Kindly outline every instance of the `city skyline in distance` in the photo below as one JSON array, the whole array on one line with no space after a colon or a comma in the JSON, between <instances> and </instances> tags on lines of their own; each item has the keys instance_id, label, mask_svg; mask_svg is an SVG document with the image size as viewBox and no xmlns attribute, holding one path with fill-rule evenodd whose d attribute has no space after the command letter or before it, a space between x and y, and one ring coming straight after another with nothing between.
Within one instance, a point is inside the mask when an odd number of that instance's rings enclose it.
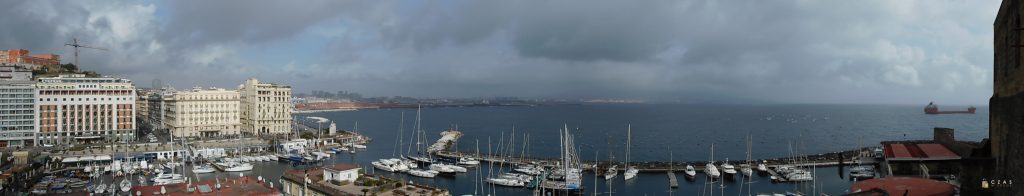
<instances>
[{"instance_id":1,"label":"city skyline in distance","mask_svg":"<svg viewBox=\"0 0 1024 196\"><path fill-rule=\"evenodd\" d=\"M11 27L0 30L0 45L3 49L26 48L37 54L56 53L71 63L71 49L62 45L75 38L110 51L82 51L80 68L131 79L143 87L155 78L182 90L193 86L235 88L245 78L291 85L296 92L349 90L371 96L451 97L487 97L602 98L660 100L688 99L778 103L872 103L964 105L986 105L992 93L992 20L999 6L999 1L961 2L878 1L866 2L711 2L701 1L627 2L607 1L585 2L467 2L453 1L430 3L395 1L353 2L322 1L299 4L273 1L237 1L191 2L187 1L99 2L28 1L0 3L8 17L0 18L0 25Z\"/></svg>"}]
</instances>

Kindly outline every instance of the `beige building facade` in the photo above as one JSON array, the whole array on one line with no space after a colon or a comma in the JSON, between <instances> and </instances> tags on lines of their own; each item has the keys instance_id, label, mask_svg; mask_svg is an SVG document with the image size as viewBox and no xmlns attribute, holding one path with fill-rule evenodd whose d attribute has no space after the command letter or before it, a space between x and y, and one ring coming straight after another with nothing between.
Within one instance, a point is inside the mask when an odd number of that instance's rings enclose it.
<instances>
[{"instance_id":1,"label":"beige building facade","mask_svg":"<svg viewBox=\"0 0 1024 196\"><path fill-rule=\"evenodd\" d=\"M38 79L35 90L35 123L38 128L38 142L45 145L78 144L131 141L135 140L136 123L135 119L136 111L136 96L135 87L130 80L117 78L103 77L87 77L82 74L65 74L57 77L43 78Z\"/></svg>"},{"instance_id":2,"label":"beige building facade","mask_svg":"<svg viewBox=\"0 0 1024 196\"><path fill-rule=\"evenodd\" d=\"M202 89L197 88L187 91L180 91L167 94L163 96L164 107L163 120L164 127L168 130L176 137L212 137L236 135L240 133L241 122L240 117L240 95L238 91L219 89Z\"/></svg>"},{"instance_id":3,"label":"beige building facade","mask_svg":"<svg viewBox=\"0 0 1024 196\"><path fill-rule=\"evenodd\" d=\"M252 135L270 135L287 134L291 132L291 87L286 85L282 85L270 83L263 83L255 79L248 79L240 86L238 91L241 96L241 117L242 125L241 129L244 133Z\"/></svg>"}]
</instances>

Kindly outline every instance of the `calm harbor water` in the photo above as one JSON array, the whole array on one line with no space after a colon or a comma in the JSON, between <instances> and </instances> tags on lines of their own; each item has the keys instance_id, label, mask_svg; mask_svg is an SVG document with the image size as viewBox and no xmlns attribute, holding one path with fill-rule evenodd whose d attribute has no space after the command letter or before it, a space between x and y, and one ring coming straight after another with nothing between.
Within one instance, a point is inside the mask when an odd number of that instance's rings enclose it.
<instances>
[{"instance_id":1,"label":"calm harbor water","mask_svg":"<svg viewBox=\"0 0 1024 196\"><path fill-rule=\"evenodd\" d=\"M529 134L529 156L558 157L558 129L566 125L573 129L581 158L593 160L596 152L599 160L608 160L608 150L612 150L617 161L624 161L626 125L632 125L632 161L668 161L671 153L675 161L708 161L710 144L715 143L715 159L745 160L745 138L748 134L754 137L752 155L754 159L787 156L791 151L788 143L802 144L801 153L810 154L847 150L861 146L876 146L880 140L931 140L933 127L955 128L957 139L978 141L987 136L988 107L980 107L975 115L927 115L922 113L922 106L902 105L711 105L659 104L585 104L581 105L553 105L529 107L493 107L429 108L422 111L422 129L427 133L429 143L436 140L440 131L457 126L465 134L458 145L460 151L474 152L477 140L481 151L486 152L489 138L495 149L501 135L509 136L515 126L517 149L521 149L524 134ZM340 129L351 130L358 121L358 131L373 138L367 149L354 154L339 154L326 163L352 163L362 165L373 174L369 161L397 156L395 147L401 116L405 112L405 144L400 150L408 150L416 109L372 109L359 111L314 113L302 115L324 117L335 121ZM632 181L623 181L621 176L608 184L602 178L597 180L596 190L600 193L613 192L620 195L669 195L668 181L665 173L642 173ZM395 177L446 188L459 195L486 191L476 189L475 173L471 171L452 178L423 179L400 174ZM852 182L845 179L836 167L817 168L816 190L832 194L844 193ZM259 169L245 174L268 177L275 181L284 169L302 167L278 163L267 162L256 165ZM752 185L753 192L782 192L796 188L794 184L772 184L767 177L757 177ZM701 179L691 182L685 180L679 171L680 187L674 190L674 194L691 195L699 194L706 184ZM515 188L498 187L493 190L498 195L527 195L531 190ZM726 181L725 194L738 194L741 183ZM587 194L594 193L594 179L588 174L584 179ZM220 173L197 176L204 179L215 175L238 175ZM961 108L967 106L943 106L943 110ZM486 176L489 168L484 164L481 175ZM487 185L487 192L493 191Z\"/></svg>"}]
</instances>

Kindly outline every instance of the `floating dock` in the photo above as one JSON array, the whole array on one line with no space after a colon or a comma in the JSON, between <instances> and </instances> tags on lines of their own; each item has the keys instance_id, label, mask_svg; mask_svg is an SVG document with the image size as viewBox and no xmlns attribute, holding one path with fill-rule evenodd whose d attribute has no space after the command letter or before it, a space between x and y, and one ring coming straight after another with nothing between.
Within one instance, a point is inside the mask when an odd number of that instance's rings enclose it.
<instances>
[{"instance_id":1,"label":"floating dock","mask_svg":"<svg viewBox=\"0 0 1024 196\"><path fill-rule=\"evenodd\" d=\"M433 144L427 148L427 153L432 153L449 150L458 140L463 135L461 132L454 130L447 130L440 133L441 137Z\"/></svg>"},{"instance_id":2,"label":"floating dock","mask_svg":"<svg viewBox=\"0 0 1024 196\"><path fill-rule=\"evenodd\" d=\"M678 188L678 183L677 179L675 175L672 171L668 171L666 172L668 176L669 182L671 188Z\"/></svg>"}]
</instances>

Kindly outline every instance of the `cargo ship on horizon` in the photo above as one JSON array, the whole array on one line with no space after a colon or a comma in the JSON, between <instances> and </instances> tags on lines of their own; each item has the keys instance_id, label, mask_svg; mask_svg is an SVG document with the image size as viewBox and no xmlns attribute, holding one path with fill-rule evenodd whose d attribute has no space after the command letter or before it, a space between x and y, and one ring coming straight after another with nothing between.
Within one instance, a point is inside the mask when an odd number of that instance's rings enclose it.
<instances>
[{"instance_id":1,"label":"cargo ship on horizon","mask_svg":"<svg viewBox=\"0 0 1024 196\"><path fill-rule=\"evenodd\" d=\"M974 114L976 110L976 108L972 106L968 107L969 108L965 111L939 111L937 105L936 105L932 102L930 102L924 109L925 114Z\"/></svg>"}]
</instances>

